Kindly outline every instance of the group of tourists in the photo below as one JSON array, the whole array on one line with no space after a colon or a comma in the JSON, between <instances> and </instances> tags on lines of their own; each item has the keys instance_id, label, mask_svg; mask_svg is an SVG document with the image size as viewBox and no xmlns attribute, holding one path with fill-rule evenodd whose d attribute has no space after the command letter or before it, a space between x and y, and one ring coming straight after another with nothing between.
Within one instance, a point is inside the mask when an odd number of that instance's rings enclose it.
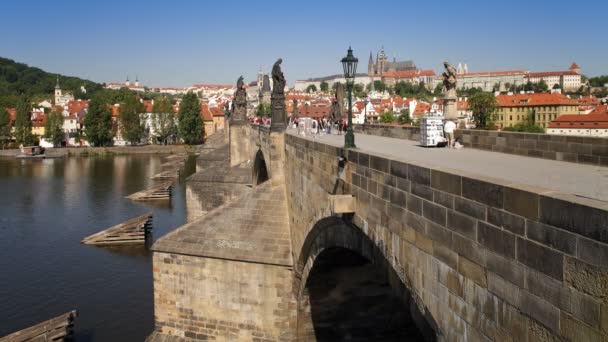
<instances>
[{"instance_id":1,"label":"group of tourists","mask_svg":"<svg viewBox=\"0 0 608 342\"><path fill-rule=\"evenodd\" d=\"M304 118L290 118L289 127L297 129L299 134L307 136L311 136L327 134L333 134L342 135L346 131L347 125L347 121L343 119L333 120L328 117L323 117L322 119Z\"/></svg>"}]
</instances>

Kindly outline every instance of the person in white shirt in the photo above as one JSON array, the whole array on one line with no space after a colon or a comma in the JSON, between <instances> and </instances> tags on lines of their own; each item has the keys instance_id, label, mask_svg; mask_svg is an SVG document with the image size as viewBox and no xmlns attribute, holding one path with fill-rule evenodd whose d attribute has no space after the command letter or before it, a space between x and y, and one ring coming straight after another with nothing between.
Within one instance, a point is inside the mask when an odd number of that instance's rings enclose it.
<instances>
[{"instance_id":1,"label":"person in white shirt","mask_svg":"<svg viewBox=\"0 0 608 342\"><path fill-rule=\"evenodd\" d=\"M448 147L453 149L454 145L454 131L456 127L456 125L453 121L447 120L444 124L444 130L446 137L448 141Z\"/></svg>"}]
</instances>

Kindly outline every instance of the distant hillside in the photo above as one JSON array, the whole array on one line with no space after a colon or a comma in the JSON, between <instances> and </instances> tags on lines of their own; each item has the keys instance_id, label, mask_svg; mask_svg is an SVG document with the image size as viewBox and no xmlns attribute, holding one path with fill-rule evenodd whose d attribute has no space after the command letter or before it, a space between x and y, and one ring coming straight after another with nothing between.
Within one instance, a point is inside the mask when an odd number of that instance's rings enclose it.
<instances>
[{"instance_id":1,"label":"distant hillside","mask_svg":"<svg viewBox=\"0 0 608 342\"><path fill-rule=\"evenodd\" d=\"M57 74L48 73L38 68L32 67L25 64L16 62L12 60L0 57L0 108L9 107L14 107L20 94L25 93L35 101L45 98L52 98L57 78ZM79 78L59 75L59 80L62 90L72 92L76 98L86 99L94 93L103 89L102 85L88 80L84 80ZM86 87L87 93L83 94L80 90L81 85Z\"/></svg>"}]
</instances>

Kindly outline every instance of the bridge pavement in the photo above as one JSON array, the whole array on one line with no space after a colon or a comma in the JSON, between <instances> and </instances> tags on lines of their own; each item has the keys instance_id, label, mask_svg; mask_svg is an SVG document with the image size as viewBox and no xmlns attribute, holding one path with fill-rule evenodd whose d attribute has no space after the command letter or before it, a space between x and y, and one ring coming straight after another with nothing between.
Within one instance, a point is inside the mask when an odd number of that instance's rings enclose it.
<instances>
[{"instance_id":1,"label":"bridge pavement","mask_svg":"<svg viewBox=\"0 0 608 342\"><path fill-rule=\"evenodd\" d=\"M521 184L604 201L608 201L608 168L596 166L580 164L500 153L467 148L460 149L434 148L428 148L422 147L415 141L362 134L356 134L355 142L358 149L366 153L379 154L411 162L423 163L430 167L443 168L475 174ZM325 135L305 138L340 147L344 145L344 135ZM287 132L296 136L296 131L292 129Z\"/></svg>"}]
</instances>

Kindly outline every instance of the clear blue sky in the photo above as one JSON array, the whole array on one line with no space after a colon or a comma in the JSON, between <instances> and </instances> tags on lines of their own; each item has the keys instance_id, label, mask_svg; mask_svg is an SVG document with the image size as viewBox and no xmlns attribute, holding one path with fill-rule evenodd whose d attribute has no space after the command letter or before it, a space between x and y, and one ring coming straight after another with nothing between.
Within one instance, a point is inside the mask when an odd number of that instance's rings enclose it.
<instances>
[{"instance_id":1,"label":"clear blue sky","mask_svg":"<svg viewBox=\"0 0 608 342\"><path fill-rule=\"evenodd\" d=\"M267 72L278 56L283 58L283 70L290 85L297 79L340 73L339 59L345 55L350 43L360 60L359 71L366 72L369 53L384 46L390 58L413 59L419 67L440 71L442 60L468 63L470 72L515 69L539 71L565 70L575 60L586 75L608 74L607 1L519 1L442 1L338 1L332 0L284 1L115 1L36 1L21 0L3 2L0 24L0 55L54 72L87 78L100 82L123 81L128 74L132 80L137 75L146 86L185 86L197 83L234 83L241 73L248 82L254 79L260 66Z\"/></svg>"}]
</instances>

